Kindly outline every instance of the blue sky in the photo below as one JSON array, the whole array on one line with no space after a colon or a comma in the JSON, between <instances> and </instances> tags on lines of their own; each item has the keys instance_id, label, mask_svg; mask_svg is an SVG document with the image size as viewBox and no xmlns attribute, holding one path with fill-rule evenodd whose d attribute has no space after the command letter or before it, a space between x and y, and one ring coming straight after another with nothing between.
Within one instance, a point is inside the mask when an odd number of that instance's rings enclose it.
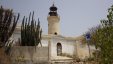
<instances>
[{"instance_id":1,"label":"blue sky","mask_svg":"<svg viewBox=\"0 0 113 64\"><path fill-rule=\"evenodd\" d=\"M107 13L107 9L112 5L113 5L113 0L54 0L55 1L55 5L58 9L58 13L60 17L60 25L61 35L70 36L77 36L81 35L87 31L88 31L89 28L96 26L99 24L101 19L106 19L106 15L109 13ZM30 12L34 11L35 13L35 18L37 21L39 17L40 20L42 29L43 29L43 34L47 34L48 30L48 25L47 18L50 6L52 6L53 2L53 0L4 0L0 0L0 5L1 5L6 8L11 8L16 13L20 13L21 16L20 21L21 21L23 16L28 16Z\"/></svg>"}]
</instances>

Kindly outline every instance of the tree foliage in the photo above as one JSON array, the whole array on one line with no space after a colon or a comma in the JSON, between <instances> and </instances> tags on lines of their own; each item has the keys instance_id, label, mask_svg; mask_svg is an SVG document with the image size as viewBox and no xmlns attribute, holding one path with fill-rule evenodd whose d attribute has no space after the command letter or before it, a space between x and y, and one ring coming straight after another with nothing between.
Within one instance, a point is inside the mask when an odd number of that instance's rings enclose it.
<instances>
[{"instance_id":1,"label":"tree foliage","mask_svg":"<svg viewBox=\"0 0 113 64\"><path fill-rule=\"evenodd\" d=\"M91 42L95 45L96 49L98 49L99 50L98 55L98 59L100 60L98 60L100 64L112 64L113 62L113 6L112 4L111 8L108 9L108 13L107 18L106 20L101 20L100 23L101 21L101 25L98 29L97 27L96 30L95 30L91 33L92 37L91 38Z\"/></svg>"},{"instance_id":2,"label":"tree foliage","mask_svg":"<svg viewBox=\"0 0 113 64\"><path fill-rule=\"evenodd\" d=\"M15 16L13 12L13 10L8 9L4 9L1 5L0 12L0 47L1 47L5 46L6 43L9 39L13 33L14 30L17 24L19 17L19 13L18 16Z\"/></svg>"},{"instance_id":3,"label":"tree foliage","mask_svg":"<svg viewBox=\"0 0 113 64\"><path fill-rule=\"evenodd\" d=\"M35 46L39 44L40 43L41 45L41 39L42 29L40 27L40 22L38 18L38 24L36 24L36 21L34 19L34 13L33 11L32 18L31 20L31 14L30 12L29 18L25 18L25 16L24 16L21 27L21 45L24 46Z\"/></svg>"},{"instance_id":4,"label":"tree foliage","mask_svg":"<svg viewBox=\"0 0 113 64\"><path fill-rule=\"evenodd\" d=\"M8 9L4 9L1 5L0 10L0 64L10 64L11 62L10 61L10 57L7 55L6 54L9 49L10 48L4 45L9 44L11 44L7 41L9 41L9 39L13 33L19 19L20 14L19 16L19 14L16 16L13 11L13 10Z\"/></svg>"},{"instance_id":5,"label":"tree foliage","mask_svg":"<svg viewBox=\"0 0 113 64\"><path fill-rule=\"evenodd\" d=\"M98 39L97 43L97 47L101 48L100 49L100 56L101 60L100 63L105 64L112 64L113 62L113 6L112 4L111 8L108 9L108 11L107 20L101 20L102 28L100 29L98 29L97 34Z\"/></svg>"}]
</instances>

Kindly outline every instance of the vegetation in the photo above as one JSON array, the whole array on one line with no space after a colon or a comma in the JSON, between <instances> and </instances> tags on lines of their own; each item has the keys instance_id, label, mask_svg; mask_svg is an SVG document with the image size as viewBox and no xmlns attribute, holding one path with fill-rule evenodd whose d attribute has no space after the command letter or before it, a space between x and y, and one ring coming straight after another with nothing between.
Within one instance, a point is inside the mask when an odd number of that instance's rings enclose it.
<instances>
[{"instance_id":1,"label":"vegetation","mask_svg":"<svg viewBox=\"0 0 113 64\"><path fill-rule=\"evenodd\" d=\"M14 30L17 24L19 17L19 13L18 16L15 16L13 12L13 10L8 9L4 9L1 5L0 12L0 47L1 47L5 46L6 43L9 39L13 33Z\"/></svg>"},{"instance_id":2,"label":"vegetation","mask_svg":"<svg viewBox=\"0 0 113 64\"><path fill-rule=\"evenodd\" d=\"M1 5L0 10L0 64L10 64L10 59L8 55L6 55L6 53L9 49L9 47L7 47L7 44L11 44L9 42L9 39L13 33L19 19L19 13L18 16L15 16L13 12L13 10L8 9L4 9Z\"/></svg>"},{"instance_id":3,"label":"vegetation","mask_svg":"<svg viewBox=\"0 0 113 64\"><path fill-rule=\"evenodd\" d=\"M30 12L29 19L24 17L22 22L21 29L21 45L24 46L35 46L39 44L40 43L41 45L41 39L42 29L40 27L40 22L38 19L38 24L36 24L36 21L34 19L34 13L33 11L32 18L31 20L31 14Z\"/></svg>"},{"instance_id":4,"label":"vegetation","mask_svg":"<svg viewBox=\"0 0 113 64\"><path fill-rule=\"evenodd\" d=\"M90 30L91 34L91 38L90 42L92 42L95 46L96 49L98 49L95 53L96 61L97 59L99 63L102 64L112 64L113 62L113 6L112 4L111 8L108 9L108 11L107 20L101 20L101 26L97 27L94 29L94 28Z\"/></svg>"},{"instance_id":5,"label":"vegetation","mask_svg":"<svg viewBox=\"0 0 113 64\"><path fill-rule=\"evenodd\" d=\"M109 13L107 16L108 19L107 20L103 20L101 21L102 27L101 29L98 29L97 34L98 40L97 43L98 41L97 46L98 47L100 48L100 56L101 60L100 63L103 64L112 64L113 62L113 38L112 40L113 36L113 6L112 4L111 8L108 9L108 13Z\"/></svg>"}]
</instances>

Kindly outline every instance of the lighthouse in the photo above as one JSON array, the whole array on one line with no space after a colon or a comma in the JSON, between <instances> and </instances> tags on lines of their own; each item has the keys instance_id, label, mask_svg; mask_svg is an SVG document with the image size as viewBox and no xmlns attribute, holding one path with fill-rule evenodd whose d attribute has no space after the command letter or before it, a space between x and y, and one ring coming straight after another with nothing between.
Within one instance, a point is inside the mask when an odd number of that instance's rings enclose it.
<instances>
[{"instance_id":1,"label":"lighthouse","mask_svg":"<svg viewBox=\"0 0 113 64\"><path fill-rule=\"evenodd\" d=\"M60 18L57 13L57 6L56 8L54 4L50 7L50 11L47 18L48 22L48 34L57 35L61 34L60 33L59 24Z\"/></svg>"}]
</instances>

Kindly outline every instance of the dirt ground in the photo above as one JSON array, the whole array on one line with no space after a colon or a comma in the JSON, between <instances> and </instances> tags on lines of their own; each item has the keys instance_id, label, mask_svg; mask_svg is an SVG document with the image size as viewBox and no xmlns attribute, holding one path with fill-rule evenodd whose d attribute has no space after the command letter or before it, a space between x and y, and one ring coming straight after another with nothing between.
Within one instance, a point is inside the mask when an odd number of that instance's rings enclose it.
<instances>
[{"instance_id":1,"label":"dirt ground","mask_svg":"<svg viewBox=\"0 0 113 64\"><path fill-rule=\"evenodd\" d=\"M0 64L11 64L10 61L9 56L5 53L3 48L0 48Z\"/></svg>"}]
</instances>

